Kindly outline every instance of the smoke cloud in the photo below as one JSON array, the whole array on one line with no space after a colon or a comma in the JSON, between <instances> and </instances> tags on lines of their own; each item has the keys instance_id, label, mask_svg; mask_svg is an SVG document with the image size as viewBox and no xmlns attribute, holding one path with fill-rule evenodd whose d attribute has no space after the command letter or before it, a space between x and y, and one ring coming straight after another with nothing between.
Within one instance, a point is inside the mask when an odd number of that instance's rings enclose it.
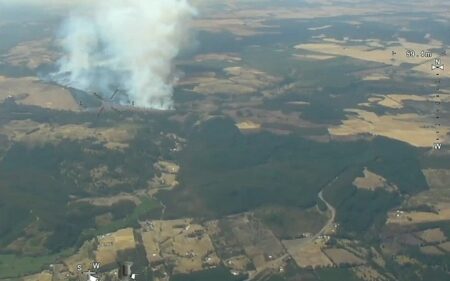
<instances>
[{"instance_id":1,"label":"smoke cloud","mask_svg":"<svg viewBox=\"0 0 450 281\"><path fill-rule=\"evenodd\" d=\"M174 79L172 65L174 59L188 40L188 28L189 22L196 13L195 9L185 0L99 0L85 7L89 7L71 15L62 29L62 46L65 54L59 62L59 72L52 74L53 80L60 84L88 92L97 91L107 96L117 88L127 92L129 99L138 106L159 109L169 109L173 107L172 98Z\"/></svg>"}]
</instances>

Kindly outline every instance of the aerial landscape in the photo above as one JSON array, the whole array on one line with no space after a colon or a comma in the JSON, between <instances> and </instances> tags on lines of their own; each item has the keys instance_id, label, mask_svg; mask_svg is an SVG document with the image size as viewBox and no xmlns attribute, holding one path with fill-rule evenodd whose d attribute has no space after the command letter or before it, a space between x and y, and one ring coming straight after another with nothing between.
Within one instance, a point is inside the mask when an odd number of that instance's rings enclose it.
<instances>
[{"instance_id":1,"label":"aerial landscape","mask_svg":"<svg viewBox=\"0 0 450 281\"><path fill-rule=\"evenodd\" d=\"M236 281L449 281L450 273L450 2L411 0L127 0L66 1L0 0L0 280L41 281L77 280Z\"/></svg>"}]
</instances>

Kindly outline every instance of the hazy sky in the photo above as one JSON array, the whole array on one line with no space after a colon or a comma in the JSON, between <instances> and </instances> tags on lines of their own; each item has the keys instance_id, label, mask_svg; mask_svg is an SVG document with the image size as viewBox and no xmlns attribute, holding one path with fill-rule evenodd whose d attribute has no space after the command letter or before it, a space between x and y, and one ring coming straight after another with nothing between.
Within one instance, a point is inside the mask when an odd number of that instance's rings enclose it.
<instances>
[{"instance_id":1,"label":"hazy sky","mask_svg":"<svg viewBox=\"0 0 450 281\"><path fill-rule=\"evenodd\" d=\"M22 4L30 5L51 6L57 6L73 4L79 4L83 2L85 3L89 2L93 2L92 1L82 0L0 0L0 4L2 5L6 5L10 6L15 5L24 5Z\"/></svg>"}]
</instances>

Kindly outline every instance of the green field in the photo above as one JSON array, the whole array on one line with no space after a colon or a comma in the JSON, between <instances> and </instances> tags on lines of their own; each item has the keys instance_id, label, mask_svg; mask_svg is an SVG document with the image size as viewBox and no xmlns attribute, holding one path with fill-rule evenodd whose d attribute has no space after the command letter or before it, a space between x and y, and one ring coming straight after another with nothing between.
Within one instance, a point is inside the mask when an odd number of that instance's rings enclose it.
<instances>
[{"instance_id":1,"label":"green field","mask_svg":"<svg viewBox=\"0 0 450 281\"><path fill-rule=\"evenodd\" d=\"M49 265L55 263L60 257L67 256L73 253L73 249L69 249L59 254L37 257L24 257L13 255L0 255L0 278L12 278L22 276L39 272L46 269L49 269Z\"/></svg>"}]
</instances>

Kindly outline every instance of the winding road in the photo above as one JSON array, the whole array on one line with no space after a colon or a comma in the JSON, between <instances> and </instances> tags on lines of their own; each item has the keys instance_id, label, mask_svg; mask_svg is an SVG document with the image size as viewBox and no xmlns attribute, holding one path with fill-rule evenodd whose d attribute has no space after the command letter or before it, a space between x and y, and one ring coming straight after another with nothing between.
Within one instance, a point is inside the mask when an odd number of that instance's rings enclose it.
<instances>
[{"instance_id":1,"label":"winding road","mask_svg":"<svg viewBox=\"0 0 450 281\"><path fill-rule=\"evenodd\" d=\"M314 235L306 238L299 239L299 245L304 246L315 241L319 236L324 235L328 229L330 229L335 220L336 214L336 209L328 202L323 198L323 190L318 194L318 198L324 202L327 207L327 209L331 212L331 216L328 220L326 224L321 228L321 230ZM249 281L258 279L257 277L267 271L271 269L278 269L279 265L283 263L283 261L286 257L290 256L289 251L283 246L286 252L286 254L280 257L275 260L268 262L264 267L257 270L249 274L249 277L244 281ZM326 185L326 187L334 183L339 177L339 175Z\"/></svg>"},{"instance_id":2,"label":"winding road","mask_svg":"<svg viewBox=\"0 0 450 281\"><path fill-rule=\"evenodd\" d=\"M327 222L317 234L313 236L315 240L317 237L324 234L328 228L330 228L333 223L334 223L336 215L336 209L323 198L323 189L318 195L319 199L323 201L326 205L328 209L331 213L331 217L330 218Z\"/></svg>"}]
</instances>

